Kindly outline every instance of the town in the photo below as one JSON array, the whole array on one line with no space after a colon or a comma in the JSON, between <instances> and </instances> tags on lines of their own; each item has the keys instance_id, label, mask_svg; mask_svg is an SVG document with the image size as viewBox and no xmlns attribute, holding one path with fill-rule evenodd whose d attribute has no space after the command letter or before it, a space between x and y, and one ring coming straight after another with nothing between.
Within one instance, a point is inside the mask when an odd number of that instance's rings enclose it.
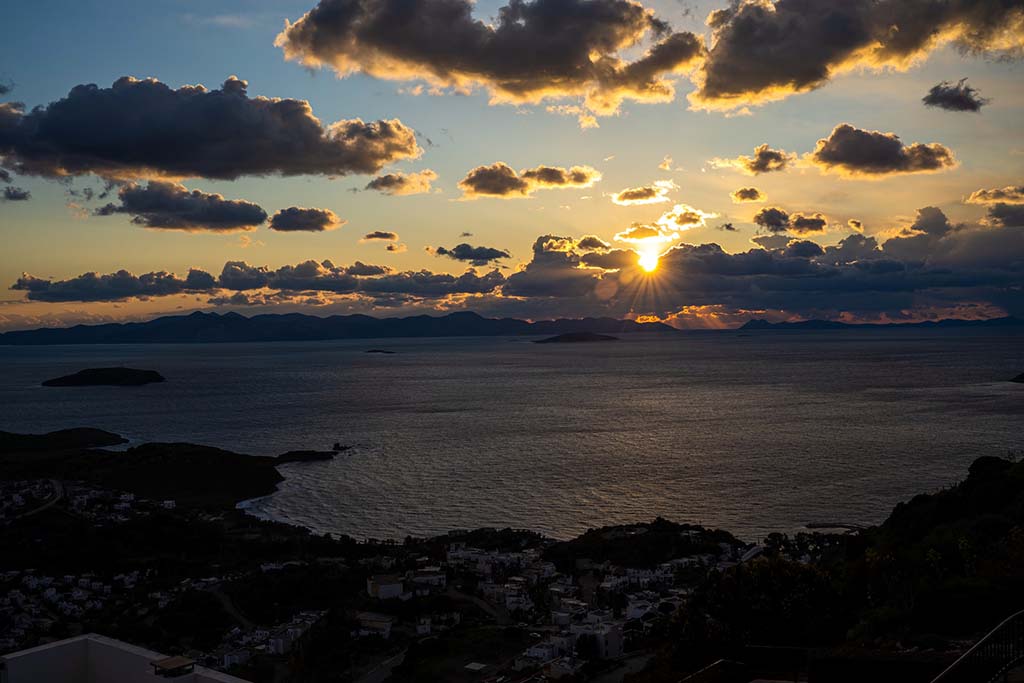
<instances>
[{"instance_id":1,"label":"town","mask_svg":"<svg viewBox=\"0 0 1024 683\"><path fill-rule=\"evenodd\" d=\"M277 548L266 558L248 548L243 563L184 577L158 558L125 558L125 566L67 573L33 567L10 568L0 573L0 651L8 652L87 632L153 634L147 645L181 653L208 667L259 680L288 679L291 668L317 658L318 633L330 621L337 654L348 649L346 680L415 680L426 671L436 681L537 681L563 678L613 680L644 665L670 619L705 572L727 568L760 555L762 546L745 546L724 533L659 522L601 531L603 545L628 545L645 534L659 537L658 546L678 548L678 557L660 554L651 561L622 563L579 556L565 545L522 529L454 531L443 537L394 543L336 541L333 556L282 555ZM217 527L227 534L255 540L269 535L305 537L306 532L240 515L179 508L173 500L152 500L75 481L26 480L4 483L0 525L9 530L47 512L83 523L108 536L126 528L172 523ZM269 582L290 583L329 573L320 605L315 591L283 596L273 616L266 609L247 610L251 587ZM203 615L204 629L187 644L161 635L185 614ZM672 545L664 542L666 532L679 538ZM337 587L346 586L350 594L338 596Z\"/></svg>"}]
</instances>

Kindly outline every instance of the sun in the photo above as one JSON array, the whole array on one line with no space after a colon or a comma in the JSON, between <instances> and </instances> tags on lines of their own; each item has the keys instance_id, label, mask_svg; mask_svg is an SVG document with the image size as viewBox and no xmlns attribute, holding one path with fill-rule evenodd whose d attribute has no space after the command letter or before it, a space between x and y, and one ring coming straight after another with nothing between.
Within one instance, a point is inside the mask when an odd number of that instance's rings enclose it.
<instances>
[{"instance_id":1,"label":"sun","mask_svg":"<svg viewBox=\"0 0 1024 683\"><path fill-rule=\"evenodd\" d=\"M656 270L657 266L658 266L659 256L656 252L644 252L639 255L638 264L645 272L650 273Z\"/></svg>"}]
</instances>

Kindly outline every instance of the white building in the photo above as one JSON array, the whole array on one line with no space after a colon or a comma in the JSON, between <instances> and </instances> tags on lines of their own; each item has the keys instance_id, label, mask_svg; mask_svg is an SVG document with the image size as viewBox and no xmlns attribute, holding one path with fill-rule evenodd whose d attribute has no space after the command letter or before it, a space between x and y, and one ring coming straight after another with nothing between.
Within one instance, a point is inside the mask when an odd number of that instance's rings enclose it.
<instances>
[{"instance_id":1,"label":"white building","mask_svg":"<svg viewBox=\"0 0 1024 683\"><path fill-rule=\"evenodd\" d=\"M180 657L170 657L113 639L94 634L88 634L0 656L0 682L10 683L160 683L172 676L175 683L248 683L243 679L194 665L193 661Z\"/></svg>"}]
</instances>

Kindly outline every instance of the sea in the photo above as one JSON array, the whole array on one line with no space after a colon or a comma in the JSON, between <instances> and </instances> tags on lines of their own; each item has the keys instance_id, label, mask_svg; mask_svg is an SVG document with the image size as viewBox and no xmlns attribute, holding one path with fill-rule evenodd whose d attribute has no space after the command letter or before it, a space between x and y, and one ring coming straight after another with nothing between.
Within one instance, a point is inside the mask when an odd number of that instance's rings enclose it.
<instances>
[{"instance_id":1,"label":"sea","mask_svg":"<svg viewBox=\"0 0 1024 683\"><path fill-rule=\"evenodd\" d=\"M358 538L396 539L485 526L532 529L561 540L603 525L646 522L656 517L726 529L751 542L771 532L796 533L811 523L875 524L883 521L898 502L957 483L979 455L1020 457L1024 450L1024 385L1006 381L1024 371L1024 335L1020 330L884 330L634 333L613 342L539 345L528 337L425 338L281 343L0 347L0 430L39 432L86 425L117 432L135 443L184 440L264 457L295 449L329 449L335 442L352 447L331 461L282 465L285 480L275 494L241 504L253 515ZM140 387L41 387L40 381L90 367L121 366L158 370L168 381Z\"/></svg>"}]
</instances>

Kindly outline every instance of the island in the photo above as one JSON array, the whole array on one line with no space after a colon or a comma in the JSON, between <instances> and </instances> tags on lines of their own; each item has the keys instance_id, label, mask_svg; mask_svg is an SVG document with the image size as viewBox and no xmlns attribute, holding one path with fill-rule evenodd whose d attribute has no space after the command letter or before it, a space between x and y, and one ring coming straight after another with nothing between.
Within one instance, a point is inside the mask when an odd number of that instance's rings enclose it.
<instances>
[{"instance_id":1,"label":"island","mask_svg":"<svg viewBox=\"0 0 1024 683\"><path fill-rule=\"evenodd\" d=\"M365 353L376 354L394 354L395 352L390 350L378 349L370 349L365 351Z\"/></svg>"},{"instance_id":2,"label":"island","mask_svg":"<svg viewBox=\"0 0 1024 683\"><path fill-rule=\"evenodd\" d=\"M144 370L122 367L111 367L109 368L91 368L82 370L76 373L47 380L42 382L42 386L55 387L80 386L139 386L152 383L164 382L165 378L158 372L151 370Z\"/></svg>"},{"instance_id":3,"label":"island","mask_svg":"<svg viewBox=\"0 0 1024 683\"><path fill-rule=\"evenodd\" d=\"M593 342L614 341L618 339L617 337L589 332L571 332L540 340L533 341L538 344L561 343L578 343Z\"/></svg>"},{"instance_id":4,"label":"island","mask_svg":"<svg viewBox=\"0 0 1024 683\"><path fill-rule=\"evenodd\" d=\"M1024 373L1021 373L1015 377L1008 381L1012 382L1024 384Z\"/></svg>"},{"instance_id":5,"label":"island","mask_svg":"<svg viewBox=\"0 0 1024 683\"><path fill-rule=\"evenodd\" d=\"M337 450L326 451L308 450L294 450L278 455L275 459L278 464L302 462L311 462L333 460L336 454L346 449L341 449Z\"/></svg>"}]
</instances>

